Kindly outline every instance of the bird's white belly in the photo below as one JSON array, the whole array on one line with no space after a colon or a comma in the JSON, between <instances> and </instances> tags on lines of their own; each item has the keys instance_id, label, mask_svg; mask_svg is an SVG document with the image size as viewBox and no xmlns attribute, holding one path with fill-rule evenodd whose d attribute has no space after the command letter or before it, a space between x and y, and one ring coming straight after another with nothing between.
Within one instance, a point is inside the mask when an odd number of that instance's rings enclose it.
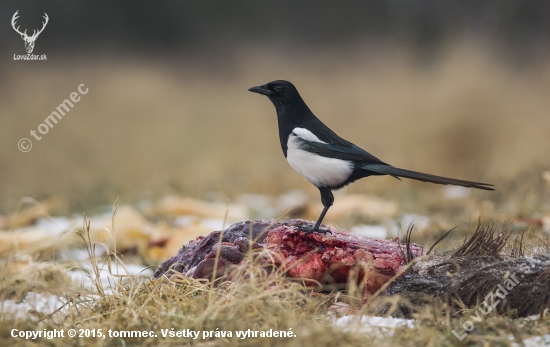
<instances>
[{"instance_id":1,"label":"bird's white belly","mask_svg":"<svg viewBox=\"0 0 550 347\"><path fill-rule=\"evenodd\" d=\"M349 161L332 158L323 157L313 153L308 152L299 148L299 141L296 136L290 135L287 144L287 160L291 167L303 176L307 180L316 186L335 187L341 184L349 178L353 171L353 163Z\"/></svg>"}]
</instances>

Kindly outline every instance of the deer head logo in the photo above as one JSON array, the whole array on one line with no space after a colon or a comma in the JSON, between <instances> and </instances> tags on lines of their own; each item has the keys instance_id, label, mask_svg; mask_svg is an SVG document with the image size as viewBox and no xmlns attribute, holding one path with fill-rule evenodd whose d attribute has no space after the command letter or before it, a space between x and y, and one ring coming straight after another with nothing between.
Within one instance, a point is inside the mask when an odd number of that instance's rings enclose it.
<instances>
[{"instance_id":1,"label":"deer head logo","mask_svg":"<svg viewBox=\"0 0 550 347\"><path fill-rule=\"evenodd\" d=\"M49 19L45 12L43 17L46 21L42 22L43 26L40 30L33 30L32 36L28 36L26 33L26 29L24 32L19 31L19 26L16 27L16 21L19 17L18 15L18 11L16 11L12 18L11 24L15 31L20 34L22 38L25 42L25 46L27 53L32 53L35 45L35 42L38 36L44 29L48 23Z\"/></svg>"}]
</instances>

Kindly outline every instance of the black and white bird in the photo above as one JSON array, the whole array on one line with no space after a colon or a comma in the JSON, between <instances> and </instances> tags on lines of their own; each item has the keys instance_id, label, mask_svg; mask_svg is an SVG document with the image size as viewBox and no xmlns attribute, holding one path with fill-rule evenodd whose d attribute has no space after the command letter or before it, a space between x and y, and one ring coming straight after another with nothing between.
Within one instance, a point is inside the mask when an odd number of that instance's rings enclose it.
<instances>
[{"instance_id":1,"label":"black and white bird","mask_svg":"<svg viewBox=\"0 0 550 347\"><path fill-rule=\"evenodd\" d=\"M313 227L304 227L300 230L310 233L314 232L325 233L330 231L320 229L323 219L334 200L332 190L337 190L361 178L370 176L389 175L398 179L402 177L431 183L460 186L485 190L494 190L491 184L468 181L444 177L397 168L386 163L352 143L340 137L316 117L303 100L293 84L283 80L277 80L264 85L252 87L249 91L267 96L275 106L277 112L280 142L284 154L291 167L319 189L324 208L317 221Z\"/></svg>"}]
</instances>

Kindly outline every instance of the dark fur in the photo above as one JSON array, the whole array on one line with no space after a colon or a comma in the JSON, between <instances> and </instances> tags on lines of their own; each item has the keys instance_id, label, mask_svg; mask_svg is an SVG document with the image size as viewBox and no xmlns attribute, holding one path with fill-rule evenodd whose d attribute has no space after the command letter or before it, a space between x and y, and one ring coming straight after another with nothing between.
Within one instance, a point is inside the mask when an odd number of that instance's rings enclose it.
<instances>
[{"instance_id":1,"label":"dark fur","mask_svg":"<svg viewBox=\"0 0 550 347\"><path fill-rule=\"evenodd\" d=\"M465 240L462 246L453 253L428 255L421 259L403 276L391 284L384 295L400 295L413 305L402 305L401 310L406 316L414 310L414 305L429 305L436 301L445 302L456 308L467 307L473 308L481 304L489 294L493 292L512 274L520 281L494 309L499 313L509 313L513 310L519 316L526 316L540 313L550 306L550 257L546 247L546 254L540 254L529 257L524 255L522 231L512 240L510 232L504 231L497 234L494 226L479 226L471 237Z\"/></svg>"}]
</instances>

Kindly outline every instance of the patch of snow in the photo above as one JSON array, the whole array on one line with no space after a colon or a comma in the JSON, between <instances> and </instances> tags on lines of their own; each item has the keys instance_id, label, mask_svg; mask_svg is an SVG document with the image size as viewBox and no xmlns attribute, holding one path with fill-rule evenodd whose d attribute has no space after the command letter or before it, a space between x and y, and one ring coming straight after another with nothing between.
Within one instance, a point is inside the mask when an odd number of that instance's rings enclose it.
<instances>
[{"instance_id":1,"label":"patch of snow","mask_svg":"<svg viewBox=\"0 0 550 347\"><path fill-rule=\"evenodd\" d=\"M443 194L445 198L452 199L460 199L468 197L470 194L471 189L459 186L444 186L443 189Z\"/></svg>"},{"instance_id":2,"label":"patch of snow","mask_svg":"<svg viewBox=\"0 0 550 347\"><path fill-rule=\"evenodd\" d=\"M13 300L5 300L0 302L0 307L1 317L10 317L13 319L27 319L33 317L39 317L32 313L34 311L45 314L50 314L57 310L64 305L63 299L55 295L47 293L37 293L29 292L21 302L17 302ZM154 274L152 269L145 269L142 265L128 264L125 269L119 264L113 264L110 273L106 265L100 272L100 278L102 286L107 294L113 293L114 285L125 277L116 277L125 275L136 276L143 278L150 277ZM96 291L93 281L95 275L90 265L83 265L82 268L70 271L68 274L79 287L82 285L86 290L92 291ZM61 317L66 314L65 307L55 314Z\"/></svg>"},{"instance_id":3,"label":"patch of snow","mask_svg":"<svg viewBox=\"0 0 550 347\"><path fill-rule=\"evenodd\" d=\"M76 227L75 223L69 219L64 217L52 217L50 218L41 218L37 220L35 226L40 229L56 234L73 229Z\"/></svg>"},{"instance_id":4,"label":"patch of snow","mask_svg":"<svg viewBox=\"0 0 550 347\"><path fill-rule=\"evenodd\" d=\"M72 248L60 251L59 260L65 261L69 260L78 262L82 262L89 261L89 254L86 249L78 248ZM100 259L106 252L105 248L101 247L95 247L95 256Z\"/></svg>"},{"instance_id":5,"label":"patch of snow","mask_svg":"<svg viewBox=\"0 0 550 347\"><path fill-rule=\"evenodd\" d=\"M198 222L199 218L195 216L185 215L184 216L180 216L174 219L174 226L179 227L185 227L190 226Z\"/></svg>"},{"instance_id":6,"label":"patch of snow","mask_svg":"<svg viewBox=\"0 0 550 347\"><path fill-rule=\"evenodd\" d=\"M13 300L5 300L0 303L0 310L3 317L9 316L13 319L27 319L33 315L28 311L35 311L46 314L51 314L65 304L55 295L47 293L35 293L29 292L20 303ZM64 314L62 309L59 313L60 315Z\"/></svg>"},{"instance_id":7,"label":"patch of snow","mask_svg":"<svg viewBox=\"0 0 550 347\"><path fill-rule=\"evenodd\" d=\"M537 347L550 346L550 334L545 334L547 335L539 336L534 336L523 340L521 345L517 343L513 342L510 344L514 347L521 347L519 346L528 347Z\"/></svg>"},{"instance_id":8,"label":"patch of snow","mask_svg":"<svg viewBox=\"0 0 550 347\"><path fill-rule=\"evenodd\" d=\"M391 329L403 327L411 329L415 327L415 321L401 318L384 317L368 316L364 315L360 316L355 316L351 315L335 319L334 322L335 325L343 328L347 332L361 332L365 333L376 332L378 327L391 333L394 333Z\"/></svg>"},{"instance_id":9,"label":"patch of snow","mask_svg":"<svg viewBox=\"0 0 550 347\"><path fill-rule=\"evenodd\" d=\"M225 225L223 219L209 218L202 218L200 222L201 225L208 229L212 229L210 230L215 231L221 230L228 227L228 226L232 224L231 222L225 221Z\"/></svg>"},{"instance_id":10,"label":"patch of snow","mask_svg":"<svg viewBox=\"0 0 550 347\"><path fill-rule=\"evenodd\" d=\"M126 264L124 268L121 264L112 264L110 271L107 265L100 267L99 272L99 276L102 286L106 293L112 293L118 282L125 279L123 276L135 276L142 278L152 277L153 273L153 270L149 268L145 268L141 265L130 264ZM79 287L82 286L85 290L96 291L94 281L96 277L92 267L88 264L84 264L80 268L72 270L68 274L71 278Z\"/></svg>"},{"instance_id":11,"label":"patch of snow","mask_svg":"<svg viewBox=\"0 0 550 347\"><path fill-rule=\"evenodd\" d=\"M358 225L351 228L350 232L357 235L371 238L384 239L388 236L388 231L385 226L379 225Z\"/></svg>"},{"instance_id":12,"label":"patch of snow","mask_svg":"<svg viewBox=\"0 0 550 347\"><path fill-rule=\"evenodd\" d=\"M415 228L417 228L421 230L428 228L431 223L431 218L426 216L413 214L403 214L400 219L400 223L404 231L411 223L414 223Z\"/></svg>"}]
</instances>

